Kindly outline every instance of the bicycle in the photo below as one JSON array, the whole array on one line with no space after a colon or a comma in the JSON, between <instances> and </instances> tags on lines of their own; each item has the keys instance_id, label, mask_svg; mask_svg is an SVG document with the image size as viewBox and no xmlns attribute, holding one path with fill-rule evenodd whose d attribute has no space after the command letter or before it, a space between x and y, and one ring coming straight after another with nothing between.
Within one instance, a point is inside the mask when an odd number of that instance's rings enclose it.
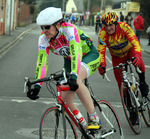
<instances>
[{"instance_id":1,"label":"bicycle","mask_svg":"<svg viewBox=\"0 0 150 139\"><path fill-rule=\"evenodd\" d=\"M141 116L141 114L147 126L150 127L150 101L148 97L142 97L142 95L139 88L139 81L137 77L136 77L132 68L133 66L131 60L127 60L127 62L123 64L124 63L121 63L117 66L112 68L115 69L121 70L122 81L121 86L120 93L121 91L121 98L124 111L128 122L131 128L135 134L140 134L142 127ZM140 73L141 72L138 67L137 69L136 67L136 71ZM129 72L128 70L129 68Z\"/></svg>"},{"instance_id":2,"label":"bicycle","mask_svg":"<svg viewBox=\"0 0 150 139\"><path fill-rule=\"evenodd\" d=\"M62 86L61 87L60 80L63 76L66 81L66 76L64 68L63 70L52 74L48 77L31 82L28 77L25 77L25 87L28 86L28 90L30 90L32 85L33 85L40 82L46 82L46 85L49 92L53 94L53 96L56 101L54 106L50 106L44 113L41 119L39 130L39 138L41 139L45 139L49 138L56 139L62 138L67 139L72 139L72 138L76 139L80 138L84 139L107 139L111 138L118 139L124 139L122 127L118 116L111 104L104 100L97 101L94 95L91 87L90 87L87 78L85 81L85 85L87 86L91 93L91 97L92 97L95 108L95 110L99 116L101 120L102 128L99 130L88 131L73 114L69 108L63 100L61 96L62 91L66 91L70 89L71 88ZM52 86L53 83L56 87L56 92ZM89 117L87 113L87 122L89 119ZM76 130L79 129L78 131Z\"/></svg>"},{"instance_id":3,"label":"bicycle","mask_svg":"<svg viewBox=\"0 0 150 139\"><path fill-rule=\"evenodd\" d=\"M101 23L97 22L95 24L95 33L97 36L101 28Z\"/></svg>"}]
</instances>

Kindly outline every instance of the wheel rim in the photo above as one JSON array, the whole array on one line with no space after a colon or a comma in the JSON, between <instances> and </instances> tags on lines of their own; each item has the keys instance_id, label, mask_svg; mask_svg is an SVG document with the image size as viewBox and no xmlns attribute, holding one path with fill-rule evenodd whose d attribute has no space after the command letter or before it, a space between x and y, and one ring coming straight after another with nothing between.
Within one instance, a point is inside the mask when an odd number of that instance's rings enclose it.
<instances>
[{"instance_id":1,"label":"wheel rim","mask_svg":"<svg viewBox=\"0 0 150 139\"><path fill-rule=\"evenodd\" d=\"M69 122L68 120L70 119L66 119L66 128L67 126L66 133L66 137L64 137L64 132L65 134L63 127L63 122L65 121L62 121L62 116L59 111L57 107L51 107L53 108L49 108L44 114L41 120L40 127L40 139L62 139L63 137L66 138L75 139L77 135L76 134L73 130L71 126L70 120Z\"/></svg>"},{"instance_id":2,"label":"wheel rim","mask_svg":"<svg viewBox=\"0 0 150 139\"><path fill-rule=\"evenodd\" d=\"M134 105L134 108L129 108L129 105L131 104L128 104L129 100L128 96L129 96L128 92L125 86L124 85L123 83L121 86L121 98L124 111L126 118L132 130L135 134L140 134L142 126L141 121L141 113L139 112L137 107L135 106L137 105ZM137 117L137 118L136 122L132 122L130 119L130 115L131 111L134 111ZM133 104L136 104L135 103L134 101Z\"/></svg>"},{"instance_id":3,"label":"wheel rim","mask_svg":"<svg viewBox=\"0 0 150 139\"><path fill-rule=\"evenodd\" d=\"M150 127L150 103L144 96L143 101L144 105L143 103L143 108L144 110L142 111L142 115L145 122L148 127Z\"/></svg>"}]
</instances>

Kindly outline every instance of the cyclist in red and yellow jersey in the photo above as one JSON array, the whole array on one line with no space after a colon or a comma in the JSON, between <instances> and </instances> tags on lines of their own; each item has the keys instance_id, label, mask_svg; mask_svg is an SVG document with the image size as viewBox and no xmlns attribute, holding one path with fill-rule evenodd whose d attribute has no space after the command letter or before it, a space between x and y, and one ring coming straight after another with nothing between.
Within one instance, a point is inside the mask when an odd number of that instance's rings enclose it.
<instances>
[{"instance_id":1,"label":"cyclist in red and yellow jersey","mask_svg":"<svg viewBox=\"0 0 150 139\"><path fill-rule=\"evenodd\" d=\"M140 44L135 34L128 24L127 24L123 22L118 22L118 17L116 13L114 12L109 12L105 14L104 14L102 18L102 22L104 25L99 34L98 43L98 50L100 54L101 58L101 61L99 69L98 69L100 74L103 75L105 72L106 67L106 63L105 56L106 48L107 46L112 57L112 61L113 67L119 65L119 63L125 63L127 60L132 58L133 56L134 58L134 60L132 60L134 66L137 66L142 72L143 73L138 73L140 81L140 90L142 94L142 96L147 96L149 91L149 88L145 80L145 67L144 63L142 59L141 48ZM119 89L122 81L119 73L119 71L114 69L114 74L118 84Z\"/></svg>"}]
</instances>

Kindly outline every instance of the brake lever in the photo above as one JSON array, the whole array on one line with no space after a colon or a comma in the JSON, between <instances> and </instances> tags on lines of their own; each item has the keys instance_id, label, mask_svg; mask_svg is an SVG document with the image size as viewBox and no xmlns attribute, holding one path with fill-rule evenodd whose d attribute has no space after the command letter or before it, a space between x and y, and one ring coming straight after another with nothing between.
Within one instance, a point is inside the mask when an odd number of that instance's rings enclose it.
<instances>
[{"instance_id":1,"label":"brake lever","mask_svg":"<svg viewBox=\"0 0 150 139\"><path fill-rule=\"evenodd\" d=\"M27 77L25 77L24 89L23 93L26 93L27 89L27 83L29 80L29 78Z\"/></svg>"},{"instance_id":2,"label":"brake lever","mask_svg":"<svg viewBox=\"0 0 150 139\"><path fill-rule=\"evenodd\" d=\"M107 81L110 82L110 80L105 72L103 75L103 80L105 77Z\"/></svg>"},{"instance_id":3,"label":"brake lever","mask_svg":"<svg viewBox=\"0 0 150 139\"><path fill-rule=\"evenodd\" d=\"M143 73L142 72L139 68L140 67L136 67L136 71L139 73ZM132 57L131 60L132 61L136 58L134 57Z\"/></svg>"},{"instance_id":4,"label":"brake lever","mask_svg":"<svg viewBox=\"0 0 150 139\"><path fill-rule=\"evenodd\" d=\"M25 77L24 92L25 94L27 90L27 86L29 91L30 89L31 91L31 82L30 82L28 77Z\"/></svg>"},{"instance_id":5,"label":"brake lever","mask_svg":"<svg viewBox=\"0 0 150 139\"><path fill-rule=\"evenodd\" d=\"M140 67L136 67L136 69L138 73L142 73L142 71L138 68Z\"/></svg>"},{"instance_id":6,"label":"brake lever","mask_svg":"<svg viewBox=\"0 0 150 139\"><path fill-rule=\"evenodd\" d=\"M63 69L63 74L65 82L67 82L66 72L64 68Z\"/></svg>"}]
</instances>

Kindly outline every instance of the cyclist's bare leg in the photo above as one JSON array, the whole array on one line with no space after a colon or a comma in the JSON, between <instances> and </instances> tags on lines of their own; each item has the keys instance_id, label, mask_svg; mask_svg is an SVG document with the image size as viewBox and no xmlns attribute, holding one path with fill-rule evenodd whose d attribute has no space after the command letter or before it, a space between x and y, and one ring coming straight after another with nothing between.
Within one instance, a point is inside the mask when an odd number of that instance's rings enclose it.
<instances>
[{"instance_id":1,"label":"cyclist's bare leg","mask_svg":"<svg viewBox=\"0 0 150 139\"><path fill-rule=\"evenodd\" d=\"M77 80L77 82L79 86L79 87L76 92L77 94L82 103L89 114L95 113L94 112L94 107L93 102L90 95L89 91L82 81L86 78L87 78L87 72L84 66L81 65L80 68ZM74 105L73 101L75 93L75 92L71 91L65 91L67 92L63 92L62 95L63 98L65 102L66 102L68 106L71 110L72 111L76 110L78 108Z\"/></svg>"},{"instance_id":2,"label":"cyclist's bare leg","mask_svg":"<svg viewBox=\"0 0 150 139\"><path fill-rule=\"evenodd\" d=\"M82 81L87 78L87 72L84 66L81 66L80 68L78 77L77 82L79 86L78 90L76 92L78 96L85 108L89 114L95 113L94 112L94 107L93 102L88 89Z\"/></svg>"},{"instance_id":3,"label":"cyclist's bare leg","mask_svg":"<svg viewBox=\"0 0 150 139\"><path fill-rule=\"evenodd\" d=\"M62 97L64 101L65 101L67 105L71 110L71 111L76 110L78 109L74 103L73 104L74 95L75 97L75 92L71 91L64 91L66 92L62 92Z\"/></svg>"}]
</instances>

